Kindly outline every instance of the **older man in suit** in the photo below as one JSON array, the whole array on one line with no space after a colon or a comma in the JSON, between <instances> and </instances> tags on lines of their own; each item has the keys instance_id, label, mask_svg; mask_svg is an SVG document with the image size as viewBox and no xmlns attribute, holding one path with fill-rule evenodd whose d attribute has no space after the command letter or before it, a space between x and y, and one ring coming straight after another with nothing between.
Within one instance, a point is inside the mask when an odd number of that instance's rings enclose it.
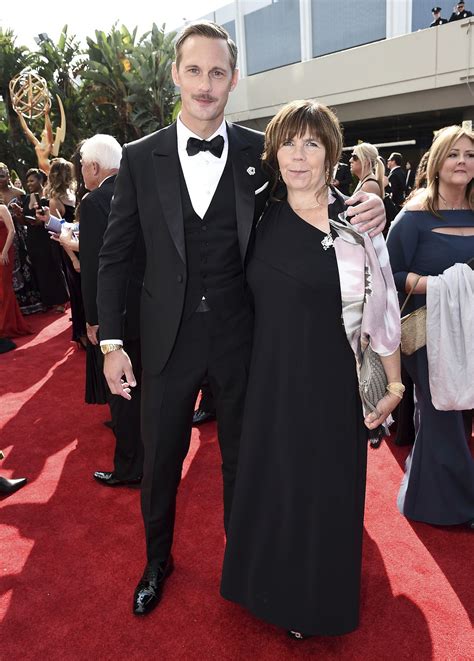
<instances>
[{"instance_id":1,"label":"older man in suit","mask_svg":"<svg viewBox=\"0 0 474 661\"><path fill-rule=\"evenodd\" d=\"M95 360L102 366L103 358L98 345L100 331L96 301L99 255L108 221L115 181L121 158L121 145L110 135L98 134L85 141L81 148L82 172L86 188L90 191L80 202L80 244L82 293L86 318L88 339L92 345L92 352L88 349L87 361ZM102 485L113 487L140 484L143 470L143 450L140 431L140 391L137 386L133 400L129 401L110 392L108 398L112 420L112 428L116 439L113 471L97 470L92 476ZM131 271L128 275L128 288L123 333L125 349L138 369L140 362L139 319L139 305L144 269L144 245L139 239Z\"/></svg>"},{"instance_id":2,"label":"older man in suit","mask_svg":"<svg viewBox=\"0 0 474 661\"><path fill-rule=\"evenodd\" d=\"M171 550L173 536L176 498L184 457L188 451L194 404L203 378L207 375L215 398L224 487L224 526L228 525L233 493L252 338L253 315L247 293L244 272L254 227L268 199L268 181L260 166L263 143L263 134L223 121L228 96L237 84L237 48L225 30L214 23L204 21L187 26L177 39L173 78L181 93L182 107L177 122L124 148L109 223L101 253L99 280L99 314L105 357L105 373L112 391L127 398L136 381L130 361L120 345L120 328L130 257L140 226L144 234L147 258L142 300L141 332L143 363L142 398L142 432L145 450L142 502L148 562L134 595L133 612L139 616L149 612L160 600L165 579L173 569ZM361 221L380 231L385 222L381 201L362 195L357 211Z\"/></svg>"}]
</instances>

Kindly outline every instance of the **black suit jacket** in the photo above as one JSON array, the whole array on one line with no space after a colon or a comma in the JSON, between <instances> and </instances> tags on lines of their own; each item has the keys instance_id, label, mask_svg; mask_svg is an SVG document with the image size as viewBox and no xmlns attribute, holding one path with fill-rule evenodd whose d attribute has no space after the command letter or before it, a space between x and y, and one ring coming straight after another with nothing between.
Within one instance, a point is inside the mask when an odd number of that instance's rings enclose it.
<instances>
[{"instance_id":1,"label":"black suit jacket","mask_svg":"<svg viewBox=\"0 0 474 661\"><path fill-rule=\"evenodd\" d=\"M337 186L338 190L344 195L349 196L350 192L350 186L352 182L352 175L349 166L343 162L339 162L337 168L335 178L339 183Z\"/></svg>"},{"instance_id":2,"label":"black suit jacket","mask_svg":"<svg viewBox=\"0 0 474 661\"><path fill-rule=\"evenodd\" d=\"M97 295L97 282L99 266L99 255L107 225L116 176L110 176L100 186L89 193L82 200L80 206L80 246L82 295L87 323L93 325L98 324ZM142 240L137 240L130 276L127 285L126 312L123 331L119 338L134 339L139 337L140 295L142 286L144 269L144 248ZM102 335L100 327L98 334Z\"/></svg>"},{"instance_id":3,"label":"black suit jacket","mask_svg":"<svg viewBox=\"0 0 474 661\"><path fill-rule=\"evenodd\" d=\"M451 22L465 19L466 18L470 17L474 14L469 10L465 10L459 14L455 12L452 13L450 19L449 17L449 22Z\"/></svg>"},{"instance_id":4,"label":"black suit jacket","mask_svg":"<svg viewBox=\"0 0 474 661\"><path fill-rule=\"evenodd\" d=\"M173 348L182 315L187 277L184 226L180 191L176 123L124 147L107 229L100 257L98 300L101 335L103 339L121 338L121 320L125 303L125 289L127 273L130 268L134 246L141 227L146 247L146 268L141 301L141 338L143 365L147 371L157 374L162 370ZM263 134L237 125L228 124L229 154L232 164L235 192L238 238L242 262L244 266L253 228L263 210L268 196L268 181L260 166L260 159L263 149Z\"/></svg>"},{"instance_id":5,"label":"black suit jacket","mask_svg":"<svg viewBox=\"0 0 474 661\"><path fill-rule=\"evenodd\" d=\"M401 206L403 204L405 197L406 179L406 175L404 171L401 167L392 169L388 177L391 195L393 201L397 206Z\"/></svg>"}]
</instances>

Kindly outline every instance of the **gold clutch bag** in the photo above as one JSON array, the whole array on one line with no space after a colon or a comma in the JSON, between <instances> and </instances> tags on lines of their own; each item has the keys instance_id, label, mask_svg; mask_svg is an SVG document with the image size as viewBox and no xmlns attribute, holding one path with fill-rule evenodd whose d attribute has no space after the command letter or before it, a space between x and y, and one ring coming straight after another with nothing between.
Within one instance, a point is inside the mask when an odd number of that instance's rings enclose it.
<instances>
[{"instance_id":1,"label":"gold clutch bag","mask_svg":"<svg viewBox=\"0 0 474 661\"><path fill-rule=\"evenodd\" d=\"M405 355L410 355L422 347L426 345L426 305L425 305L406 315L401 318L401 352ZM421 275L413 285L401 309L401 314L406 305L421 277Z\"/></svg>"},{"instance_id":2,"label":"gold clutch bag","mask_svg":"<svg viewBox=\"0 0 474 661\"><path fill-rule=\"evenodd\" d=\"M406 315L401 318L401 350L403 354L410 355L422 347L426 345L426 306L423 306L412 312Z\"/></svg>"}]
</instances>

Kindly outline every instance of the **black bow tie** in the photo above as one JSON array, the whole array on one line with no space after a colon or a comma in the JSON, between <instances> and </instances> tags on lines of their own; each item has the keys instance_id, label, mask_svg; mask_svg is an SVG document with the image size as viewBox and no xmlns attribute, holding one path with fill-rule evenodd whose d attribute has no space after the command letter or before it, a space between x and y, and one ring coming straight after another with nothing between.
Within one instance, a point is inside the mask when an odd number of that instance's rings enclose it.
<instances>
[{"instance_id":1,"label":"black bow tie","mask_svg":"<svg viewBox=\"0 0 474 661\"><path fill-rule=\"evenodd\" d=\"M202 151L208 151L218 158L220 158L222 154L224 146L224 139L220 134L209 141L190 137L188 140L186 149L189 156L193 156Z\"/></svg>"}]
</instances>

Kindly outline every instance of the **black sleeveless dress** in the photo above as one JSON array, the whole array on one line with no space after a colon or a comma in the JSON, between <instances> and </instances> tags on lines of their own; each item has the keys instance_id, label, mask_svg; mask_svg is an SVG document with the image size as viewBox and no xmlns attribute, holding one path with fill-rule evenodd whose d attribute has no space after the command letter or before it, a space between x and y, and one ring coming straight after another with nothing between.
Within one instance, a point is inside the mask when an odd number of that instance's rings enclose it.
<instances>
[{"instance_id":1,"label":"black sleeveless dress","mask_svg":"<svg viewBox=\"0 0 474 661\"><path fill-rule=\"evenodd\" d=\"M238 471L224 563L221 591L223 596L248 608L254 615L276 625L308 634L342 634L355 629L358 624L367 441L367 431L363 423L354 356L343 329L339 278L334 248L324 250L321 242L326 236L295 214L286 202L273 204L257 228L254 253L249 263L247 274L255 305L254 342L245 409Z\"/></svg>"}]
</instances>

